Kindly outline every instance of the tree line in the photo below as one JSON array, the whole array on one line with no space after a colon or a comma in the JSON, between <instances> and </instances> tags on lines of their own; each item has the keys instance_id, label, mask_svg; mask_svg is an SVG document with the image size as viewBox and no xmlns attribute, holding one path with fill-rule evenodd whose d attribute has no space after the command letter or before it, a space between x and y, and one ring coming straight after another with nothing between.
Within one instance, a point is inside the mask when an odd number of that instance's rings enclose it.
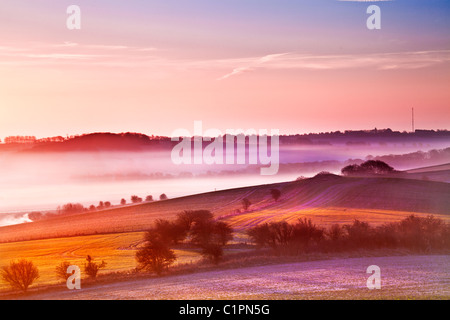
<instances>
[{"instance_id":1,"label":"tree line","mask_svg":"<svg viewBox=\"0 0 450 320\"><path fill-rule=\"evenodd\" d=\"M253 243L260 247L267 247L272 248L274 252L279 253L299 254L313 251L332 252L345 251L363 249L402 248L425 252L450 248L450 225L442 220L431 215L424 217L412 215L398 222L386 223L375 227L366 222L356 219L350 224L334 224L327 228L318 227L308 218L298 219L296 223L290 224L285 221L265 223L256 226L248 230L247 234Z\"/></svg>"}]
</instances>

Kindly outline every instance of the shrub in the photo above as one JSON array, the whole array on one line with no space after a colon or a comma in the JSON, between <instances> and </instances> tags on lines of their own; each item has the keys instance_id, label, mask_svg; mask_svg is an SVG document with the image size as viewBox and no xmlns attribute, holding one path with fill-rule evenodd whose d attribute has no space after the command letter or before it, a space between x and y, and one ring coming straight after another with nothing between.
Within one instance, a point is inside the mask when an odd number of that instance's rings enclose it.
<instances>
[{"instance_id":1,"label":"shrub","mask_svg":"<svg viewBox=\"0 0 450 320\"><path fill-rule=\"evenodd\" d=\"M98 273L100 269L102 269L106 267L106 262L104 261L103 260L101 264L99 264L93 261L94 260L89 254L86 259L87 261L87 263L85 263L84 270L87 275L91 278L96 278Z\"/></svg>"},{"instance_id":2,"label":"shrub","mask_svg":"<svg viewBox=\"0 0 450 320\"><path fill-rule=\"evenodd\" d=\"M247 234L258 247L269 246L281 252L299 252L311 249L313 244L315 249L323 251L383 248L405 248L420 252L450 248L450 226L441 219L432 216L422 217L412 215L400 221L384 224L374 228L366 222L355 220L351 223L342 226L335 224L326 230L317 227L308 219L299 219L296 224L291 225L286 222L275 222L258 225L248 230Z\"/></svg>"},{"instance_id":3,"label":"shrub","mask_svg":"<svg viewBox=\"0 0 450 320\"><path fill-rule=\"evenodd\" d=\"M65 261L64 261L56 267L56 274L58 278L66 281L71 276L68 272L67 274L67 270L71 264L69 262Z\"/></svg>"},{"instance_id":4,"label":"shrub","mask_svg":"<svg viewBox=\"0 0 450 320\"><path fill-rule=\"evenodd\" d=\"M330 239L331 241L336 242L340 241L344 235L344 229L338 224L333 224L326 233L326 234Z\"/></svg>"},{"instance_id":5,"label":"shrub","mask_svg":"<svg viewBox=\"0 0 450 320\"><path fill-rule=\"evenodd\" d=\"M270 192L272 197L275 201L279 201L277 200L279 199L281 195L281 191L277 189L271 189Z\"/></svg>"},{"instance_id":6,"label":"shrub","mask_svg":"<svg viewBox=\"0 0 450 320\"><path fill-rule=\"evenodd\" d=\"M32 261L28 261L23 259L16 262L11 262L9 266L3 267L1 271L1 275L2 279L10 285L13 289L17 289L26 292L28 288L35 280L39 278L39 272L37 268Z\"/></svg>"},{"instance_id":7,"label":"shrub","mask_svg":"<svg viewBox=\"0 0 450 320\"><path fill-rule=\"evenodd\" d=\"M324 237L324 230L318 227L309 219L303 218L305 219L299 219L297 223L293 226L292 237L293 242L302 246L306 249L310 244L312 242L319 243Z\"/></svg>"},{"instance_id":8,"label":"shrub","mask_svg":"<svg viewBox=\"0 0 450 320\"><path fill-rule=\"evenodd\" d=\"M251 204L250 200L246 198L245 197L242 201L242 204L244 211L247 211L249 208Z\"/></svg>"},{"instance_id":9,"label":"shrub","mask_svg":"<svg viewBox=\"0 0 450 320\"><path fill-rule=\"evenodd\" d=\"M258 247L262 247L267 246L276 247L276 242L275 237L271 231L271 230L268 223L264 223L251 228L247 231L247 234L251 239Z\"/></svg>"},{"instance_id":10,"label":"shrub","mask_svg":"<svg viewBox=\"0 0 450 320\"><path fill-rule=\"evenodd\" d=\"M370 225L366 222L363 222L357 219L355 219L351 225L345 225L344 227L347 232L347 238L348 242L351 247L367 248L373 245L373 241L374 231Z\"/></svg>"}]
</instances>

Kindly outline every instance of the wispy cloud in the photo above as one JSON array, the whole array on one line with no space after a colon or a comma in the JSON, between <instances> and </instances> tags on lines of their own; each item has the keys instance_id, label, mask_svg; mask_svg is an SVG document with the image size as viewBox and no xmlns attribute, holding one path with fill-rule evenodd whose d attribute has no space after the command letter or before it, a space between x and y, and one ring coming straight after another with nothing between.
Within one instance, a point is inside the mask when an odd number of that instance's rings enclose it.
<instances>
[{"instance_id":1,"label":"wispy cloud","mask_svg":"<svg viewBox=\"0 0 450 320\"><path fill-rule=\"evenodd\" d=\"M313 70L330 70L360 68L371 68L381 70L406 69L414 69L427 67L443 63L450 62L450 50L439 50L437 51L424 51L406 52L367 54L325 55L290 53L274 54L258 58L254 58L244 59L239 62L240 66L233 68L231 72L220 77L216 80L223 80L247 72L266 69L289 69L294 70L298 69ZM221 60L223 67L225 62ZM228 62L232 64L233 60Z\"/></svg>"},{"instance_id":2,"label":"wispy cloud","mask_svg":"<svg viewBox=\"0 0 450 320\"><path fill-rule=\"evenodd\" d=\"M272 54L257 58L247 66L239 67L233 69L233 71L217 79L218 80L223 80L235 75L237 75L246 72L251 71L265 63L267 63L279 57L286 55L288 53L281 53L279 54Z\"/></svg>"},{"instance_id":3,"label":"wispy cloud","mask_svg":"<svg viewBox=\"0 0 450 320\"><path fill-rule=\"evenodd\" d=\"M134 47L122 45L86 44L81 44L73 42L65 42L63 43L50 44L44 43L32 43L17 45L6 45L0 46L0 65L19 66L41 66L48 67L57 66L62 63L77 65L77 63L92 65L119 66L123 65L128 66L133 64L122 62L131 61L135 63L144 59L148 59L150 54L158 50L152 47Z\"/></svg>"},{"instance_id":4,"label":"wispy cloud","mask_svg":"<svg viewBox=\"0 0 450 320\"><path fill-rule=\"evenodd\" d=\"M134 47L122 45L81 44L70 42L57 44L48 44L36 43L22 46L6 45L0 46L0 65L14 67L30 67L34 66L48 68L63 66L67 67L84 68L89 71L93 67L116 68L133 68L137 70L145 70L149 73L154 72L168 74L189 74L199 72L220 75L212 78L221 81L240 76L252 72L267 70L316 70L320 71L362 68L370 68L378 70L414 69L439 65L450 62L450 50L418 51L368 54L320 54L285 52L249 57L217 59L188 59L176 58L169 52L150 47Z\"/></svg>"}]
</instances>

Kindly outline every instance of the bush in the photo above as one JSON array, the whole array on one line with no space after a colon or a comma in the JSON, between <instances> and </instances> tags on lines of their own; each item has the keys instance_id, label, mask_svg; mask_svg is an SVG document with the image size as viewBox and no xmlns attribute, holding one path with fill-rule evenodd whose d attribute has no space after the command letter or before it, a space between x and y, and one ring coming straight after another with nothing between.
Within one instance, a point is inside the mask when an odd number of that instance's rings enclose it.
<instances>
[{"instance_id":1,"label":"bush","mask_svg":"<svg viewBox=\"0 0 450 320\"><path fill-rule=\"evenodd\" d=\"M296 224L290 224L285 221L279 222L274 222L262 224L249 229L247 233L254 243L260 247L265 246L269 246L275 249L282 247L288 247L306 250L311 243L314 242L318 243L324 238L324 230L319 228L312 223L310 219L304 219L299 219Z\"/></svg>"},{"instance_id":2,"label":"bush","mask_svg":"<svg viewBox=\"0 0 450 320\"><path fill-rule=\"evenodd\" d=\"M279 201L277 200L279 199L281 195L281 191L277 189L271 189L270 192L272 197L275 201Z\"/></svg>"},{"instance_id":3,"label":"bush","mask_svg":"<svg viewBox=\"0 0 450 320\"><path fill-rule=\"evenodd\" d=\"M34 266L33 262L23 259L16 262L11 262L9 266L3 267L1 271L1 275L2 279L10 285L13 289L17 289L26 292L28 288L35 280L39 278L39 272L36 266Z\"/></svg>"},{"instance_id":4,"label":"bush","mask_svg":"<svg viewBox=\"0 0 450 320\"><path fill-rule=\"evenodd\" d=\"M324 237L324 233L325 233L323 229L319 228L309 219L303 218L305 219L299 219L297 223L293 226L292 237L293 242L302 246L306 249L312 242L319 243Z\"/></svg>"},{"instance_id":5,"label":"bush","mask_svg":"<svg viewBox=\"0 0 450 320\"><path fill-rule=\"evenodd\" d=\"M250 200L246 198L245 197L242 201L242 204L244 211L247 211L249 208L251 204Z\"/></svg>"},{"instance_id":6,"label":"bush","mask_svg":"<svg viewBox=\"0 0 450 320\"><path fill-rule=\"evenodd\" d=\"M102 269L106 267L106 262L104 261L103 260L101 264L99 264L93 261L94 260L89 254L86 259L87 261L87 263L85 263L84 270L87 275L91 278L96 278L98 273L100 269Z\"/></svg>"},{"instance_id":7,"label":"bush","mask_svg":"<svg viewBox=\"0 0 450 320\"><path fill-rule=\"evenodd\" d=\"M254 243L259 247L269 246L275 248L276 246L275 236L272 233L268 223L264 223L251 228L247 231L247 234Z\"/></svg>"},{"instance_id":8,"label":"bush","mask_svg":"<svg viewBox=\"0 0 450 320\"><path fill-rule=\"evenodd\" d=\"M344 227L347 232L347 241L351 247L366 248L373 246L374 243L373 239L375 234L373 229L367 222L363 222L357 219L355 219L351 225L345 225Z\"/></svg>"},{"instance_id":9,"label":"bush","mask_svg":"<svg viewBox=\"0 0 450 320\"><path fill-rule=\"evenodd\" d=\"M136 252L136 258L138 265L138 269L143 269L150 272L154 272L159 275L171 265L176 259L174 251L169 248L168 244L164 241L159 233L154 230L149 230L146 234L146 242L144 246Z\"/></svg>"},{"instance_id":10,"label":"bush","mask_svg":"<svg viewBox=\"0 0 450 320\"><path fill-rule=\"evenodd\" d=\"M64 261L56 267L56 274L58 278L66 281L71 276L68 272L67 274L67 270L71 264L69 262L65 261Z\"/></svg>"}]
</instances>

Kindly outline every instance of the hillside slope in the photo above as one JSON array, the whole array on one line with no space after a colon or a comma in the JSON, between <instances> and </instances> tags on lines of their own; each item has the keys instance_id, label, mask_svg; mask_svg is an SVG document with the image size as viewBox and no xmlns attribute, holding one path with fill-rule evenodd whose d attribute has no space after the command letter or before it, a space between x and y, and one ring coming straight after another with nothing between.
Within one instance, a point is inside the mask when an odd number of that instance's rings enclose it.
<instances>
[{"instance_id":1,"label":"hillside slope","mask_svg":"<svg viewBox=\"0 0 450 320\"><path fill-rule=\"evenodd\" d=\"M365 215L382 213L381 223L386 216L400 214L401 218L410 213L445 215L450 214L450 183L392 178L355 178L326 175L305 180L225 190L166 200L70 216L62 216L36 222L4 227L0 228L0 242L67 236L122 232L140 231L147 230L157 218L173 219L180 211L203 209L210 210L217 218L227 220L237 229L244 229L251 225L271 219L283 219L288 220L303 216L319 216L326 217L335 212L340 215L344 214L346 222L356 217L349 213L363 211ZM272 199L269 191L274 188L281 190L281 197L277 202ZM243 198L248 198L253 205L244 213L241 202Z\"/></svg>"}]
</instances>

